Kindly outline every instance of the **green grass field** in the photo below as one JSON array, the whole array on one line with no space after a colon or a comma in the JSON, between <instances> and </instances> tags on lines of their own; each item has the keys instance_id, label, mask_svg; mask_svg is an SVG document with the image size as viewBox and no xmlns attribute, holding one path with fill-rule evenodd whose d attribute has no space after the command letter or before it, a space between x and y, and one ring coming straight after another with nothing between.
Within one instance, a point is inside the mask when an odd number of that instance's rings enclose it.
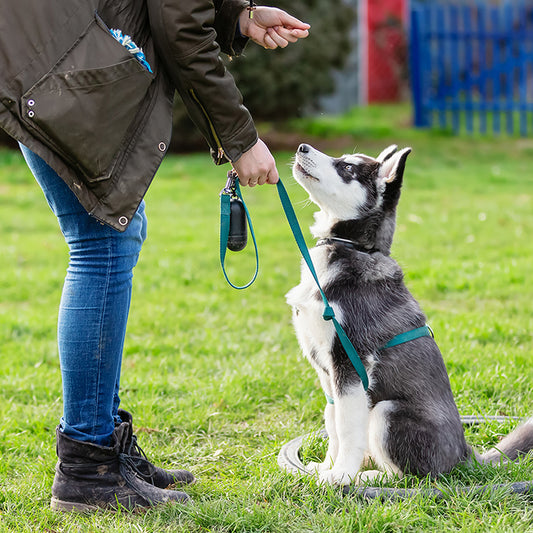
<instances>
[{"instance_id":1,"label":"green grass field","mask_svg":"<svg viewBox=\"0 0 533 533\"><path fill-rule=\"evenodd\" d=\"M188 490L196 503L186 507L163 507L139 514L60 515L48 509L55 459L54 431L62 409L55 333L57 308L68 255L54 218L18 153L3 151L0 160L0 531L29 531L340 532L469 531L533 532L533 497L497 493L481 496L453 495L453 489L474 484L533 479L532 459L509 468L458 468L438 482L421 481L451 492L442 502L426 498L397 502L370 502L342 495L339 489L319 486L312 478L295 478L279 470L275 459L280 448L289 439L321 428L324 399L313 370L301 357L283 295L299 281L299 256L273 186L244 191L260 247L260 276L247 291L235 291L225 284L218 262L219 191L225 183L225 169L213 166L207 154L167 157L147 197L149 236L135 272L134 294L125 351L122 384L122 406L132 412L142 447L156 463L192 469L200 481ZM409 129L406 108L358 110L342 118L293 123L293 137L315 143L343 136L330 152L337 155L354 150L376 155L390 143L413 146L406 172L393 255L405 269L407 284L425 310L445 359L460 413L525 417L533 412L533 288L531 270L533 255L533 139L455 137ZM314 209L290 176L291 153L277 153L279 168L307 237ZM466 430L470 442L481 449L491 446L517 423L491 423ZM228 256L228 273L238 282L245 282L254 270L251 245L245 252ZM414 487L420 482L409 478L388 485ZM310 443L307 455L320 454L322 446Z\"/></svg>"}]
</instances>

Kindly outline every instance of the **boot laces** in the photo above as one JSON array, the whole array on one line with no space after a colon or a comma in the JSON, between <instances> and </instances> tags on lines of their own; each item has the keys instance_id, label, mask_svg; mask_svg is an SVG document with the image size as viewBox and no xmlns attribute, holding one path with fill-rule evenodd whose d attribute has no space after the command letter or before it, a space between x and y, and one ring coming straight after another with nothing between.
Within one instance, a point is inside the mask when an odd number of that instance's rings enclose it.
<instances>
[{"instance_id":1,"label":"boot laces","mask_svg":"<svg viewBox=\"0 0 533 533\"><path fill-rule=\"evenodd\" d=\"M136 435L132 434L130 443L128 447L120 456L121 461L131 469L137 476L155 486L155 482L154 478L156 473L155 468L148 459L145 453L138 443ZM145 468L143 472L142 468L143 465Z\"/></svg>"},{"instance_id":2,"label":"boot laces","mask_svg":"<svg viewBox=\"0 0 533 533\"><path fill-rule=\"evenodd\" d=\"M155 471L153 471L153 466L146 458L137 456L131 455L127 453L121 453L119 456L120 463L125 466L130 470L138 477L155 486L154 475L155 477ZM148 471L152 473L147 473L141 470L141 466L143 464L148 467Z\"/></svg>"},{"instance_id":3,"label":"boot laces","mask_svg":"<svg viewBox=\"0 0 533 533\"><path fill-rule=\"evenodd\" d=\"M130 455L135 456L139 456L145 459L145 460L149 460L148 459L145 453L138 443L136 435L132 434L130 445L129 445L127 453Z\"/></svg>"}]
</instances>

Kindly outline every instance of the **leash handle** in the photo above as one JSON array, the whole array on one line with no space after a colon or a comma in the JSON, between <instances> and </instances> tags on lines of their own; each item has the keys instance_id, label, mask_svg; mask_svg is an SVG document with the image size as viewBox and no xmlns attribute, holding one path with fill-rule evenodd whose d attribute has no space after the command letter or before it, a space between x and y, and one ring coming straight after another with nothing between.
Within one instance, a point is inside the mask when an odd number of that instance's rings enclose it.
<instances>
[{"instance_id":1,"label":"leash handle","mask_svg":"<svg viewBox=\"0 0 533 533\"><path fill-rule=\"evenodd\" d=\"M284 186L280 178L277 184L278 193L282 206L299 249L317 285L325 306L323 317L326 321L331 320L333 323L338 336L344 349L361 380L365 391L368 389L369 384L368 375L359 355L340 324L336 319L335 314L326 297L324 292L321 287L308 249L291 202Z\"/></svg>"},{"instance_id":2,"label":"leash handle","mask_svg":"<svg viewBox=\"0 0 533 533\"><path fill-rule=\"evenodd\" d=\"M242 196L237 175L234 170L228 171L228 181L225 188L221 191L220 196L221 205L220 214L220 260L223 273L226 280L231 287L240 290L245 289L252 285L257 278L259 267L258 249L254 232L250 215ZM229 278L225 269L225 260L228 240L230 229L231 203L232 197L237 197L242 202L245 212L253 242L255 250L255 254L256 266L254 275L248 283L242 286L238 286L232 283ZM231 187L229 186L230 182L234 185Z\"/></svg>"}]
</instances>

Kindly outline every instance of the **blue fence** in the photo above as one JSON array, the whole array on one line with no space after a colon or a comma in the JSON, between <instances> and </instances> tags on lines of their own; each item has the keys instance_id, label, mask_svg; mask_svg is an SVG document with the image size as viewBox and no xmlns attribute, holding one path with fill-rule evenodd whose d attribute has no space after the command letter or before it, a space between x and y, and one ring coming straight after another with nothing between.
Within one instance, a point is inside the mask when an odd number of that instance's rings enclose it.
<instances>
[{"instance_id":1,"label":"blue fence","mask_svg":"<svg viewBox=\"0 0 533 533\"><path fill-rule=\"evenodd\" d=\"M533 130L533 0L445 1L441 0L423 1L411 0L411 78L415 115L415 125L421 127L436 126L447 129L498 133L505 131L510 134L519 133L525 136Z\"/></svg>"}]
</instances>

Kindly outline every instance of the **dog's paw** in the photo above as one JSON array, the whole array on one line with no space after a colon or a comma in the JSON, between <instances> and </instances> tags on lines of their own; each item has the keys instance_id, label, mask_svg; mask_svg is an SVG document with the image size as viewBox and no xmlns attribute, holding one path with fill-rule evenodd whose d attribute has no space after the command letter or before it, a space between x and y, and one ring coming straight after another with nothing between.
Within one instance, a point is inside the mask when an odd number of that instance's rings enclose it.
<instances>
[{"instance_id":1,"label":"dog's paw","mask_svg":"<svg viewBox=\"0 0 533 533\"><path fill-rule=\"evenodd\" d=\"M319 474L319 478L320 482L327 483L333 485L338 485L342 486L351 484L356 476L355 474L351 475L343 470L332 468L332 469L321 471Z\"/></svg>"},{"instance_id":2,"label":"dog's paw","mask_svg":"<svg viewBox=\"0 0 533 533\"><path fill-rule=\"evenodd\" d=\"M311 462L306 465L306 470L310 473L319 473L323 471L327 470L331 468L331 463L327 462L317 463L319 462Z\"/></svg>"},{"instance_id":3,"label":"dog's paw","mask_svg":"<svg viewBox=\"0 0 533 533\"><path fill-rule=\"evenodd\" d=\"M386 477L386 473L382 471L376 470L367 470L365 471L359 472L355 478L354 483L358 485L362 485L370 483L376 481L382 481Z\"/></svg>"}]
</instances>

